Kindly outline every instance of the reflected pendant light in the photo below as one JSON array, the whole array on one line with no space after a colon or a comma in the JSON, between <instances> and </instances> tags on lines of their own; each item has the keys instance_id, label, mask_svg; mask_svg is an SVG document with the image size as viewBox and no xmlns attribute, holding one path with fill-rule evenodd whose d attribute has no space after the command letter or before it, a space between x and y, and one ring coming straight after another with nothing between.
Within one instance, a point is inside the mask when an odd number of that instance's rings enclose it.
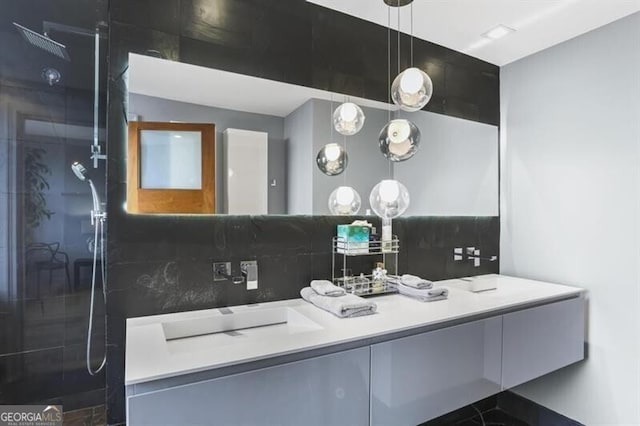
<instances>
[{"instance_id":1,"label":"reflected pendant light","mask_svg":"<svg viewBox=\"0 0 640 426\"><path fill-rule=\"evenodd\" d=\"M392 219L398 217L406 211L409 205L410 201L409 193L406 187L401 183L396 180L390 179L380 181L372 190L369 197L370 206L376 215L384 219Z\"/></svg>"},{"instance_id":2,"label":"reflected pendant light","mask_svg":"<svg viewBox=\"0 0 640 426\"><path fill-rule=\"evenodd\" d=\"M348 162L348 157L344 148L336 143L330 143L321 148L316 157L316 162L320 170L325 174L329 176L333 176L341 174L346 169Z\"/></svg>"},{"instance_id":3,"label":"reflected pendant light","mask_svg":"<svg viewBox=\"0 0 640 426\"><path fill-rule=\"evenodd\" d=\"M379 147L384 156L391 161L398 162L407 160L415 155L419 147L421 134L417 126L409 120L403 119L395 119L388 122L382 130L379 136Z\"/></svg>"},{"instance_id":4,"label":"reflected pendant light","mask_svg":"<svg viewBox=\"0 0 640 426\"><path fill-rule=\"evenodd\" d=\"M339 132L340 134L348 136L354 135L359 132L362 128L365 120L365 116L361 108L356 104L349 102L345 102L336 108L333 114L333 122L335 130Z\"/></svg>"},{"instance_id":5,"label":"reflected pendant light","mask_svg":"<svg viewBox=\"0 0 640 426\"><path fill-rule=\"evenodd\" d=\"M351 187L347 186L340 186L331 193L328 202L329 211L334 215L356 215L361 206L361 198L357 191Z\"/></svg>"}]
</instances>

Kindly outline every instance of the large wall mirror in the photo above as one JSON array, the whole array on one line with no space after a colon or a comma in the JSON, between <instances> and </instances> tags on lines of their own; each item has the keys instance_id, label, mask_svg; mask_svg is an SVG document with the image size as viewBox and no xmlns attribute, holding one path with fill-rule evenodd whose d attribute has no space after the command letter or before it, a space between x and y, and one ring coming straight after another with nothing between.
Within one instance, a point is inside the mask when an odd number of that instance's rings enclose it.
<instances>
[{"instance_id":1,"label":"large wall mirror","mask_svg":"<svg viewBox=\"0 0 640 426\"><path fill-rule=\"evenodd\" d=\"M346 100L346 95L130 53L128 76L128 109L130 122L209 123L215 125L215 214L329 215L328 199L334 189L345 184L354 188L362 198L361 214L371 214L368 198L372 189L380 180L392 177L406 185L412 201L404 216L498 216L498 127L424 111L398 114L412 120L422 132L419 151L408 161L391 163L381 154L378 141L379 132L396 112L385 103L353 97L347 98L362 108L366 118L362 130L353 136L344 136L333 130L333 110ZM346 147L348 164L344 172L335 176L327 176L316 166L316 154L330 141ZM159 169L169 169L166 164L156 164Z\"/></svg>"}]
</instances>

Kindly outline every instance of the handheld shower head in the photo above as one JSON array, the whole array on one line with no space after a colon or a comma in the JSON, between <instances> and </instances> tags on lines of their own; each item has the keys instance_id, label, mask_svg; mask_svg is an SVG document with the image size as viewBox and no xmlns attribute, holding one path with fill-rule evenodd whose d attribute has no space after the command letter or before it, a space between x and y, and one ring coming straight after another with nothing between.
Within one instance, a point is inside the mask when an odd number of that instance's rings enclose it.
<instances>
[{"instance_id":1,"label":"handheld shower head","mask_svg":"<svg viewBox=\"0 0 640 426\"><path fill-rule=\"evenodd\" d=\"M82 181L85 181L89 179L87 170L82 164L78 162L74 162L71 167L72 170L78 179Z\"/></svg>"},{"instance_id":2,"label":"handheld shower head","mask_svg":"<svg viewBox=\"0 0 640 426\"><path fill-rule=\"evenodd\" d=\"M97 218L102 219L107 218L101 208L101 202L94 184L91 179L88 171L82 164L78 162L74 162L71 166L72 171L80 181L87 182L90 186L93 202L92 221Z\"/></svg>"}]
</instances>

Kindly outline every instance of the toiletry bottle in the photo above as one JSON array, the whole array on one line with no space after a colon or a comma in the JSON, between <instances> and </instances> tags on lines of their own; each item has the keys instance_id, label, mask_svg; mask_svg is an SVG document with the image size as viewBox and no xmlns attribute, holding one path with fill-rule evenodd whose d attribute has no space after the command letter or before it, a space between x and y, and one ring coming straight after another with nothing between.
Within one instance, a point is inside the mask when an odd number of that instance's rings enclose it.
<instances>
[{"instance_id":1,"label":"toiletry bottle","mask_svg":"<svg viewBox=\"0 0 640 426\"><path fill-rule=\"evenodd\" d=\"M384 262L377 262L374 264L374 268L372 272L372 290L374 293L383 292L385 284L387 272L384 268Z\"/></svg>"},{"instance_id":2,"label":"toiletry bottle","mask_svg":"<svg viewBox=\"0 0 640 426\"><path fill-rule=\"evenodd\" d=\"M391 219L387 218L382 218L382 230L381 247L383 253L393 252L394 246L393 248L392 233L392 224Z\"/></svg>"},{"instance_id":3,"label":"toiletry bottle","mask_svg":"<svg viewBox=\"0 0 640 426\"><path fill-rule=\"evenodd\" d=\"M378 235L375 227L371 227L371 230L369 238L369 253L375 253L380 252L380 236Z\"/></svg>"}]
</instances>

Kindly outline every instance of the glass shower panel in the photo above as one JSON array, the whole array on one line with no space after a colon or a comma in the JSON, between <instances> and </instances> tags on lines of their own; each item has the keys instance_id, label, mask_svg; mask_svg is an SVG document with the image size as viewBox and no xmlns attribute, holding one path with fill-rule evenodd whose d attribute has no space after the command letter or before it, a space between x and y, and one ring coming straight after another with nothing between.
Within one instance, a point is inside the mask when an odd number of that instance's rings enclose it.
<instances>
[{"instance_id":1,"label":"glass shower panel","mask_svg":"<svg viewBox=\"0 0 640 426\"><path fill-rule=\"evenodd\" d=\"M99 161L95 169L91 158L94 139L94 66L97 58L101 77L98 82L98 142L105 147L106 97L106 37L107 3L101 0L78 1L0 0L0 404L22 404L41 403L62 404L65 411L104 404L105 375L91 377L86 371L84 360L89 303L93 230L91 223L92 196L88 185L76 178L70 168L73 161L80 161L90 170L93 181L104 200L106 179L106 161ZM104 343L104 307L97 303L93 358L98 365ZM34 39L44 39L44 33L64 47L68 56L58 55L28 40L20 26L32 32ZM96 32L101 52L96 56Z\"/></svg>"}]
</instances>

